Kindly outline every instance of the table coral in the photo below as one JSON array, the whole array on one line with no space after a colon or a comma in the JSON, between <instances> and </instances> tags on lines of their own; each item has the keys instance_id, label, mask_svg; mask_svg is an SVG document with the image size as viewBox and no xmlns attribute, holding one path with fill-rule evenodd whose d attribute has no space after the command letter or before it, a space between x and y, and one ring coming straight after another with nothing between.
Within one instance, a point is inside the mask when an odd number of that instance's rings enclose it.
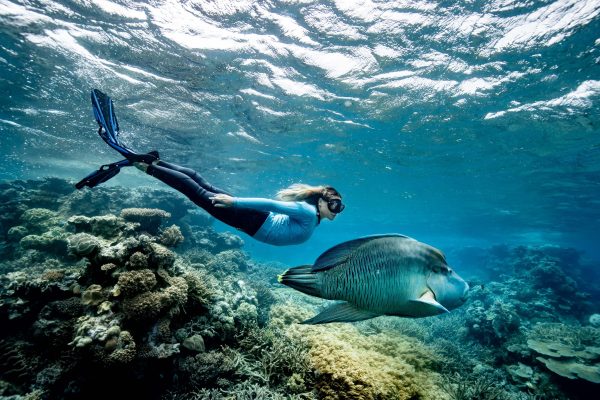
<instances>
[{"instance_id":1,"label":"table coral","mask_svg":"<svg viewBox=\"0 0 600 400\"><path fill-rule=\"evenodd\" d=\"M121 211L120 217L130 222L140 223L139 229L154 235L158 233L158 230L163 222L171 217L171 214L160 209L138 208L128 208Z\"/></svg>"},{"instance_id":2,"label":"table coral","mask_svg":"<svg viewBox=\"0 0 600 400\"><path fill-rule=\"evenodd\" d=\"M78 215L70 217L67 221L68 229L77 233L87 233L107 239L111 239L128 230L132 230L133 228L132 224L128 224L124 219L116 217L115 215L110 214L108 215L87 217L87 216Z\"/></svg>"},{"instance_id":3,"label":"table coral","mask_svg":"<svg viewBox=\"0 0 600 400\"><path fill-rule=\"evenodd\" d=\"M544 323L535 325L529 333L527 343L530 349L540 355L536 359L541 362L551 371L561 376L571 379L579 378L594 383L600 383L600 328L590 326L582 327L576 327L555 323Z\"/></svg>"}]
</instances>

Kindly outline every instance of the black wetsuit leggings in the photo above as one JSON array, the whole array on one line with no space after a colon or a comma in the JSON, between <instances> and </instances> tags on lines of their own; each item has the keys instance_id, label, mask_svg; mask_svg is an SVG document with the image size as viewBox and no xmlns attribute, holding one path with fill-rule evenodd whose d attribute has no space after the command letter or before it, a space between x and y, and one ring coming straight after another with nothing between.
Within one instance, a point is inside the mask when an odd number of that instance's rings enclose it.
<instances>
[{"instance_id":1,"label":"black wetsuit leggings","mask_svg":"<svg viewBox=\"0 0 600 400\"><path fill-rule=\"evenodd\" d=\"M252 236L256 233L268 217L269 213L261 211L249 209L240 209L233 207L215 207L210 198L217 194L226 194L232 196L230 193L221 189L214 187L195 171L189 168L179 166L160 160L157 164L149 165L146 172L150 175L157 178L163 182L187 196L194 203L202 208L215 218Z\"/></svg>"}]
</instances>

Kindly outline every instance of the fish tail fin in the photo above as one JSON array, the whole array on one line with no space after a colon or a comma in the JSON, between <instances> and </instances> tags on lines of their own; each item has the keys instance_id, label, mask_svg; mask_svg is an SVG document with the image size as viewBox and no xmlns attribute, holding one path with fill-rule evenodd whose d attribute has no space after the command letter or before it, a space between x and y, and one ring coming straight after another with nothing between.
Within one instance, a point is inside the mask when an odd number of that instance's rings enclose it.
<instances>
[{"instance_id":1,"label":"fish tail fin","mask_svg":"<svg viewBox=\"0 0 600 400\"><path fill-rule=\"evenodd\" d=\"M321 291L318 284L316 275L312 269L312 265L304 265L291 268L278 275L278 282L309 295L320 297L321 295Z\"/></svg>"}]
</instances>

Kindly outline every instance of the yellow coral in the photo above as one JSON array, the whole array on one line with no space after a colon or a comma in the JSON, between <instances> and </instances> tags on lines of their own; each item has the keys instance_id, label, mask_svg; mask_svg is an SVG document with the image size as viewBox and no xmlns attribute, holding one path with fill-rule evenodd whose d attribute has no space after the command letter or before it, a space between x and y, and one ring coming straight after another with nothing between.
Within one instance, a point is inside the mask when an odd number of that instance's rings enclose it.
<instances>
[{"instance_id":1,"label":"yellow coral","mask_svg":"<svg viewBox=\"0 0 600 400\"><path fill-rule=\"evenodd\" d=\"M296 324L309 318L315 313L303 307L299 307L297 303L291 302L282 303L273 305L270 312L270 321L269 325L273 328L279 330L285 330L293 324Z\"/></svg>"},{"instance_id":2,"label":"yellow coral","mask_svg":"<svg viewBox=\"0 0 600 400\"><path fill-rule=\"evenodd\" d=\"M106 300L106 294L101 286L96 284L92 284L83 292L82 297L82 304L95 306L101 303Z\"/></svg>"},{"instance_id":3,"label":"yellow coral","mask_svg":"<svg viewBox=\"0 0 600 400\"><path fill-rule=\"evenodd\" d=\"M309 354L312 366L317 372L316 389L320 398L325 399L424 399L444 399L448 396L439 388L440 376L432 370L436 357L428 348L414 339L392 332L384 332L366 337L351 324L336 324L325 326L312 326L294 325L287 330L290 335L298 335L308 341L310 347Z\"/></svg>"}]
</instances>

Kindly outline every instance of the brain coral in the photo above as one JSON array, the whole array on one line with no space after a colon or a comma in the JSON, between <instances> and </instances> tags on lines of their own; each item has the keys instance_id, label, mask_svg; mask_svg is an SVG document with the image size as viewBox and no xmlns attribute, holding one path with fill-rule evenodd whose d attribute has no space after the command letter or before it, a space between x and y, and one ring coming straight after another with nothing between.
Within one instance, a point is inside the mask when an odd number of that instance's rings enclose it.
<instances>
[{"instance_id":1,"label":"brain coral","mask_svg":"<svg viewBox=\"0 0 600 400\"><path fill-rule=\"evenodd\" d=\"M68 239L68 250L70 254L81 257L90 255L95 252L99 249L100 244L97 238L89 234L85 233L81 233L70 236Z\"/></svg>"}]
</instances>

